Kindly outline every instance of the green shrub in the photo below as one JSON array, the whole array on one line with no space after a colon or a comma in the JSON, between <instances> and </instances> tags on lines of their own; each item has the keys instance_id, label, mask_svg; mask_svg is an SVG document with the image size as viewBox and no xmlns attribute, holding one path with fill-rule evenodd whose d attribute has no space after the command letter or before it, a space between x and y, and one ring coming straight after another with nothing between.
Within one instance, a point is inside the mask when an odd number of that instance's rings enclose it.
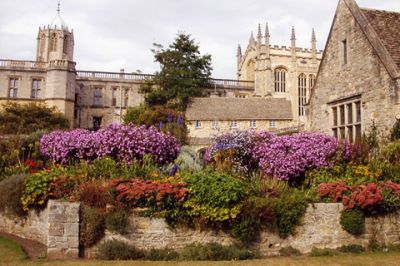
<instances>
[{"instance_id":1,"label":"green shrub","mask_svg":"<svg viewBox=\"0 0 400 266\"><path fill-rule=\"evenodd\" d=\"M125 211L121 210L118 210L107 214L105 221L106 228L111 231L116 232L121 234L125 234L127 232L127 228L129 224L129 213Z\"/></svg>"},{"instance_id":2,"label":"green shrub","mask_svg":"<svg viewBox=\"0 0 400 266\"><path fill-rule=\"evenodd\" d=\"M25 175L15 175L7 178L0 182L0 211L9 215L12 216L22 217L26 215L22 205L21 198L23 192Z\"/></svg>"},{"instance_id":3,"label":"green shrub","mask_svg":"<svg viewBox=\"0 0 400 266\"><path fill-rule=\"evenodd\" d=\"M345 253L360 253L365 252L365 248L360 245L345 245L338 248L338 251Z\"/></svg>"},{"instance_id":4,"label":"green shrub","mask_svg":"<svg viewBox=\"0 0 400 266\"><path fill-rule=\"evenodd\" d=\"M108 240L101 244L98 248L96 256L97 259L106 260L131 260L142 259L144 256L144 252L132 246L120 241L116 240Z\"/></svg>"},{"instance_id":5,"label":"green shrub","mask_svg":"<svg viewBox=\"0 0 400 266\"><path fill-rule=\"evenodd\" d=\"M281 248L279 251L280 256L287 256L285 257L292 256L300 256L301 254L301 253L298 249L294 248L291 246L286 246L288 247Z\"/></svg>"},{"instance_id":6,"label":"green shrub","mask_svg":"<svg viewBox=\"0 0 400 266\"><path fill-rule=\"evenodd\" d=\"M310 254L308 254L312 257L330 256L338 255L338 251L334 250L335 249L330 249L326 248L322 249L313 247Z\"/></svg>"},{"instance_id":7,"label":"green shrub","mask_svg":"<svg viewBox=\"0 0 400 266\"><path fill-rule=\"evenodd\" d=\"M64 175L65 170L61 168L53 168L51 171L45 170L38 172L26 177L24 181L24 187L23 194L21 198L23 208L26 212L31 208L40 208L44 206L47 202L50 196L52 182L56 180L57 177Z\"/></svg>"},{"instance_id":8,"label":"green shrub","mask_svg":"<svg viewBox=\"0 0 400 266\"><path fill-rule=\"evenodd\" d=\"M145 260L156 261L165 261L178 260L179 258L179 254L175 251L168 248L163 248L165 249L151 249L147 251L146 250L144 254L144 258Z\"/></svg>"},{"instance_id":9,"label":"green shrub","mask_svg":"<svg viewBox=\"0 0 400 266\"><path fill-rule=\"evenodd\" d=\"M240 212L241 206L240 202L248 195L247 187L244 182L224 173L220 173L209 169L192 174L188 174L184 177L188 187L191 191L189 199L184 203L184 207L188 209L191 216L199 216L210 221L217 222L225 221L230 219L234 219Z\"/></svg>"},{"instance_id":10,"label":"green shrub","mask_svg":"<svg viewBox=\"0 0 400 266\"><path fill-rule=\"evenodd\" d=\"M179 169L182 171L197 172L202 170L203 169L203 165L202 161L194 150L188 146L183 146L180 151L179 155L175 161L175 164L178 165Z\"/></svg>"},{"instance_id":11,"label":"green shrub","mask_svg":"<svg viewBox=\"0 0 400 266\"><path fill-rule=\"evenodd\" d=\"M81 243L84 247L89 247L93 245L98 241L104 236L105 223L104 222L104 210L83 206L81 209L80 235L80 239Z\"/></svg>"},{"instance_id":12,"label":"green shrub","mask_svg":"<svg viewBox=\"0 0 400 266\"><path fill-rule=\"evenodd\" d=\"M346 210L341 212L340 223L343 229L350 233L354 235L358 235L364 232L365 222L365 218L364 214L361 210L357 209L349 209L351 210Z\"/></svg>"},{"instance_id":13,"label":"green shrub","mask_svg":"<svg viewBox=\"0 0 400 266\"><path fill-rule=\"evenodd\" d=\"M216 261L221 260L240 260L253 259L258 257L258 254L252 251L232 245L230 246L223 246L219 244L215 243L209 243L204 245L200 244L192 244L187 246L182 250L181 255L181 259L186 260L212 260Z\"/></svg>"},{"instance_id":14,"label":"green shrub","mask_svg":"<svg viewBox=\"0 0 400 266\"><path fill-rule=\"evenodd\" d=\"M397 119L391 130L390 138L392 142L393 141L400 139L400 120Z\"/></svg>"}]
</instances>

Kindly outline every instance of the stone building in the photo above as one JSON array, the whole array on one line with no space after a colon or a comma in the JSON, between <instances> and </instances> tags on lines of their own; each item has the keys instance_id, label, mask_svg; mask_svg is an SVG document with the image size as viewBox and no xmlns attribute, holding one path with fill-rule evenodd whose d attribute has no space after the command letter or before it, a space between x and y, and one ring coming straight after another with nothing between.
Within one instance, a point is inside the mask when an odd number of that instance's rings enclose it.
<instances>
[{"instance_id":1,"label":"stone building","mask_svg":"<svg viewBox=\"0 0 400 266\"><path fill-rule=\"evenodd\" d=\"M400 84L400 13L378 10L359 8L355 0L340 0L337 8L320 66L315 85L312 91L309 104L307 108L308 118L307 128L314 131L318 131L333 135L341 139L355 140L360 139L363 133L368 131L374 122L382 132L388 132L400 114L399 96Z\"/></svg>"},{"instance_id":2,"label":"stone building","mask_svg":"<svg viewBox=\"0 0 400 266\"><path fill-rule=\"evenodd\" d=\"M255 87L252 95L238 95L242 97L256 96L254 97L277 98L284 98L292 102L293 125L301 125L305 123L305 105L309 97L311 88L314 84L319 65L322 55L322 51L318 51L316 47L316 38L314 30L312 29L310 49L296 47L296 42L295 29L292 27L291 36L291 47L272 45L270 43L270 34L268 24L266 24L264 35L262 35L261 26L258 26L257 41L254 37L252 32L246 49L243 55L240 45L238 46L237 57L237 76L238 80L247 80L254 81Z\"/></svg>"}]
</instances>

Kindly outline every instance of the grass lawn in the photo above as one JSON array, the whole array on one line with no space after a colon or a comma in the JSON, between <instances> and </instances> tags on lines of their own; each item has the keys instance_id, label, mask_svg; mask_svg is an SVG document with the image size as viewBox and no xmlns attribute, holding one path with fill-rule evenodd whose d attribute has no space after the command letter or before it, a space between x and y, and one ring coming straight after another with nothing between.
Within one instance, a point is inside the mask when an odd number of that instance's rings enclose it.
<instances>
[{"instance_id":1,"label":"grass lawn","mask_svg":"<svg viewBox=\"0 0 400 266\"><path fill-rule=\"evenodd\" d=\"M178 262L174 261L168 262L127 261L106 261L84 260L55 261L45 260L41 260L31 261L26 259L26 256L18 244L11 240L0 237L0 266L11 265L54 266L52 265L70 266L87 266L92 265L96 266L105 265L112 265L117 266L121 265L140 266L223 266L249 266L282 265L308 265L312 266L317 265L363 265L377 265L381 266L392 265L400 265L400 252L392 252L384 253L380 252L359 254L355 255L346 255L327 257L305 257L284 258L280 257L258 260L240 261L206 262Z\"/></svg>"}]
</instances>

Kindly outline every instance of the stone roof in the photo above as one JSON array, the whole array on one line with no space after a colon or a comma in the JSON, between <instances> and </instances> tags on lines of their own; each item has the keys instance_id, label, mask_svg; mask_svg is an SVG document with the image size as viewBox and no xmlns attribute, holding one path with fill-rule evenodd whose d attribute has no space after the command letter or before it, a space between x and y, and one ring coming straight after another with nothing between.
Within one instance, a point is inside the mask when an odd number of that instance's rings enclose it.
<instances>
[{"instance_id":1,"label":"stone roof","mask_svg":"<svg viewBox=\"0 0 400 266\"><path fill-rule=\"evenodd\" d=\"M378 35L387 50L398 67L400 67L400 13L387 11L362 8L361 10Z\"/></svg>"},{"instance_id":2,"label":"stone roof","mask_svg":"<svg viewBox=\"0 0 400 266\"><path fill-rule=\"evenodd\" d=\"M188 107L186 113L186 118L189 120L248 120L254 119L259 120L288 120L292 119L292 111L291 102L285 99L279 98L238 98L221 97L217 98L194 98Z\"/></svg>"}]
</instances>

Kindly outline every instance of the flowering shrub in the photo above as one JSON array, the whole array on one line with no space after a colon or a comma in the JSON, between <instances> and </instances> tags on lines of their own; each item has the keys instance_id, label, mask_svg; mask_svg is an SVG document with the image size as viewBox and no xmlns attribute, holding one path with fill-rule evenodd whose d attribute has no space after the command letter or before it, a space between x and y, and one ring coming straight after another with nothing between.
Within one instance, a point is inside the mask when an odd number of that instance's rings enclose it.
<instances>
[{"instance_id":1,"label":"flowering shrub","mask_svg":"<svg viewBox=\"0 0 400 266\"><path fill-rule=\"evenodd\" d=\"M252 156L266 175L275 177L282 180L288 180L299 177L304 174L306 170L331 165L330 160L336 153L338 146L337 140L333 137L318 133L301 133L296 135L288 136L272 137L269 140L258 145L252 150Z\"/></svg>"},{"instance_id":2,"label":"flowering shrub","mask_svg":"<svg viewBox=\"0 0 400 266\"><path fill-rule=\"evenodd\" d=\"M322 198L328 197L335 202L342 202L345 210L358 207L364 210L371 211L382 207L385 211L390 211L394 209L391 207L400 207L400 185L389 181L377 183L371 183L360 185L348 186L342 183L321 183L318 190L318 195Z\"/></svg>"},{"instance_id":3,"label":"flowering shrub","mask_svg":"<svg viewBox=\"0 0 400 266\"><path fill-rule=\"evenodd\" d=\"M115 179L109 182L108 187L113 190L115 190L115 200L123 203L129 206L140 207L164 208L177 203L182 203L186 198L189 191L186 187L186 183L163 183L159 181L145 180L138 179L124 180Z\"/></svg>"},{"instance_id":4,"label":"flowering shrub","mask_svg":"<svg viewBox=\"0 0 400 266\"><path fill-rule=\"evenodd\" d=\"M29 159L23 162L23 164L28 167L29 174L30 173L34 173L38 171L43 169L43 163L40 161L36 161Z\"/></svg>"},{"instance_id":5,"label":"flowering shrub","mask_svg":"<svg viewBox=\"0 0 400 266\"><path fill-rule=\"evenodd\" d=\"M233 132L229 132L216 137L213 141L213 144L205 151L204 160L209 163L213 162L217 169L222 168L219 170L225 171L229 168L233 168L234 172L242 173L246 173L258 164L252 160L252 153L257 144L266 142L276 135L263 131L235 131Z\"/></svg>"},{"instance_id":6,"label":"flowering shrub","mask_svg":"<svg viewBox=\"0 0 400 266\"><path fill-rule=\"evenodd\" d=\"M69 131L54 131L43 136L40 141L40 149L42 154L48 157L53 161L65 164L75 160L93 160L98 158L109 157L116 160L121 160L125 162L131 162L136 160L141 161L145 154L149 154L153 156L156 163L162 164L173 161L178 155L180 148L175 138L158 131L155 127L151 127L113 124L96 132L92 132L80 129Z\"/></svg>"}]
</instances>

